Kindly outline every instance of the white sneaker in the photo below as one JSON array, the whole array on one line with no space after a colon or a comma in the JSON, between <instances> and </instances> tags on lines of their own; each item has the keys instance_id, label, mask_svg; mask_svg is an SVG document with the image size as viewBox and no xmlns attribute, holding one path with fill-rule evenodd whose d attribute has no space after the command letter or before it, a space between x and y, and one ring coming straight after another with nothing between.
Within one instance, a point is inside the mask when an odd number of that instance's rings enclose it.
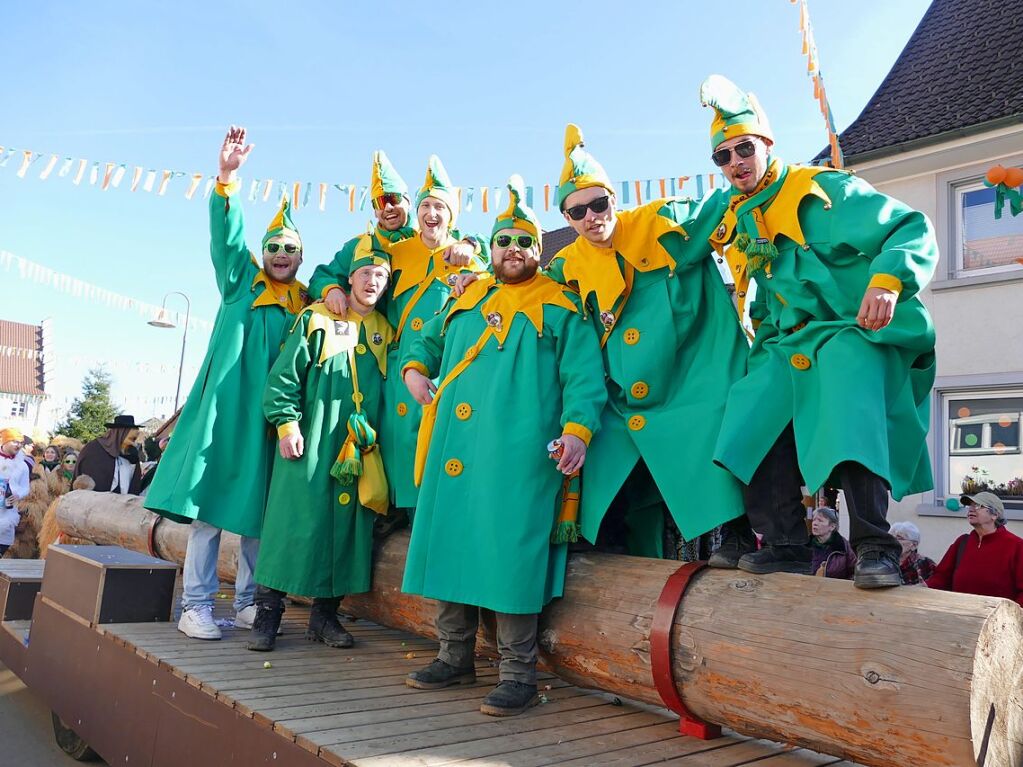
<instances>
[{"instance_id":1,"label":"white sneaker","mask_svg":"<svg viewBox=\"0 0 1023 767\"><path fill-rule=\"evenodd\" d=\"M233 626L241 629L251 629L256 615L257 609L256 605L252 604L236 612Z\"/></svg>"},{"instance_id":2,"label":"white sneaker","mask_svg":"<svg viewBox=\"0 0 1023 767\"><path fill-rule=\"evenodd\" d=\"M206 640L221 640L222 632L215 622L212 613L212 607L208 605L199 605L183 611L177 626L178 630L191 638Z\"/></svg>"}]
</instances>

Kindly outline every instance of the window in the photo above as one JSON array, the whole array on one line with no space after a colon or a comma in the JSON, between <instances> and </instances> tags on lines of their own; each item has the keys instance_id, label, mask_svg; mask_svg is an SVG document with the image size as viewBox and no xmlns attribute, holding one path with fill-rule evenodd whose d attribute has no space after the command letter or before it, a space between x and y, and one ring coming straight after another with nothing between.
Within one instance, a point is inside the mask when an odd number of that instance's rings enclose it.
<instances>
[{"instance_id":1,"label":"window","mask_svg":"<svg viewBox=\"0 0 1023 767\"><path fill-rule=\"evenodd\" d=\"M1001 218L997 220L994 215L995 189L985 186L981 178L973 178L954 184L952 188L955 208L953 242L955 253L955 263L954 272L956 277L992 274L1021 269L1017 259L1023 258L1023 216L1012 217L1007 204Z\"/></svg>"},{"instance_id":2,"label":"window","mask_svg":"<svg viewBox=\"0 0 1023 767\"><path fill-rule=\"evenodd\" d=\"M983 392L961 392L947 391L942 394L942 415L945 426L944 435L945 471L938 474L945 477L944 487L940 488L940 494L950 497L986 490L996 493L1010 507L1023 509L1023 450L1021 446L1021 421L1023 417L1023 390L992 390Z\"/></svg>"},{"instance_id":3,"label":"window","mask_svg":"<svg viewBox=\"0 0 1023 767\"><path fill-rule=\"evenodd\" d=\"M23 418L27 417L27 402L21 401L22 402L14 401L13 400L11 408L10 417L15 418Z\"/></svg>"}]
</instances>

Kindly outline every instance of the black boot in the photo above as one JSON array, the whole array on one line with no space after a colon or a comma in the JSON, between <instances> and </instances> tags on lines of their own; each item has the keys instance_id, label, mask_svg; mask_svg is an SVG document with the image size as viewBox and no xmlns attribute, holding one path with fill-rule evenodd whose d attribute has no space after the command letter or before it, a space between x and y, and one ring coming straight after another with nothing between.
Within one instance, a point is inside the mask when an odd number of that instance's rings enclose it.
<instances>
[{"instance_id":1,"label":"black boot","mask_svg":"<svg viewBox=\"0 0 1023 767\"><path fill-rule=\"evenodd\" d=\"M249 642L247 644L247 649L254 651L265 652L274 651L276 639L280 626L284 607L272 608L257 604L257 611L254 619Z\"/></svg>"},{"instance_id":2,"label":"black boot","mask_svg":"<svg viewBox=\"0 0 1023 767\"><path fill-rule=\"evenodd\" d=\"M410 673L406 678L406 685L418 689L437 689L458 684L473 684L476 680L475 667L457 668L437 658L424 668Z\"/></svg>"},{"instance_id":3,"label":"black boot","mask_svg":"<svg viewBox=\"0 0 1023 767\"><path fill-rule=\"evenodd\" d=\"M482 713L492 716L511 716L519 714L539 702L536 684L531 685L511 680L502 680L497 687L484 698L480 708Z\"/></svg>"},{"instance_id":4,"label":"black boot","mask_svg":"<svg viewBox=\"0 0 1023 767\"><path fill-rule=\"evenodd\" d=\"M342 597L334 597L332 598L315 598L311 610L309 623L305 636L307 640L322 642L329 647L338 648L348 648L354 645L354 637L342 627L337 617L337 609Z\"/></svg>"},{"instance_id":5,"label":"black boot","mask_svg":"<svg viewBox=\"0 0 1023 767\"><path fill-rule=\"evenodd\" d=\"M808 545L767 545L763 549L743 555L738 562L738 568L744 571L756 574L765 574L782 572L811 575L812 550Z\"/></svg>"},{"instance_id":6,"label":"black boot","mask_svg":"<svg viewBox=\"0 0 1023 767\"><path fill-rule=\"evenodd\" d=\"M741 518L730 520L722 526L722 542L720 546L708 559L708 565L715 568L734 569L738 567L739 559L746 554L752 553L757 550L757 540L747 517L744 514Z\"/></svg>"},{"instance_id":7,"label":"black boot","mask_svg":"<svg viewBox=\"0 0 1023 767\"><path fill-rule=\"evenodd\" d=\"M902 576L898 557L890 551L871 548L860 547L854 574L854 586L863 589L881 588L898 586L902 584Z\"/></svg>"}]
</instances>

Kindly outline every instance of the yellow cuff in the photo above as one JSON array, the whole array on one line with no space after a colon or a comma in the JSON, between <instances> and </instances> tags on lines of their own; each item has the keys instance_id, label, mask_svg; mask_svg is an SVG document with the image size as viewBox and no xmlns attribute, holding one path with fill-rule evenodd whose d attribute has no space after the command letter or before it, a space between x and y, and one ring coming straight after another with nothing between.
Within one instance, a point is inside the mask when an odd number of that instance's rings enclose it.
<instances>
[{"instance_id":1,"label":"yellow cuff","mask_svg":"<svg viewBox=\"0 0 1023 767\"><path fill-rule=\"evenodd\" d=\"M417 361L413 361L406 364L402 369L401 373L403 380L405 373L409 370L414 370L429 378L430 376L429 372L425 365Z\"/></svg>"},{"instance_id":2,"label":"yellow cuff","mask_svg":"<svg viewBox=\"0 0 1023 767\"><path fill-rule=\"evenodd\" d=\"M241 185L240 181L236 180L226 185L221 183L218 178L215 185L215 192L219 195L226 198L235 195L240 189Z\"/></svg>"},{"instance_id":3,"label":"yellow cuff","mask_svg":"<svg viewBox=\"0 0 1023 767\"><path fill-rule=\"evenodd\" d=\"M886 274L875 274L871 279L868 288L880 288L897 293L902 293L903 285L899 279L892 275Z\"/></svg>"},{"instance_id":4,"label":"yellow cuff","mask_svg":"<svg viewBox=\"0 0 1023 767\"><path fill-rule=\"evenodd\" d=\"M332 284L324 287L321 292L319 299L321 300L325 299L326 296L329 291L335 288L342 290L344 293L344 289L338 284Z\"/></svg>"},{"instance_id":5,"label":"yellow cuff","mask_svg":"<svg viewBox=\"0 0 1023 767\"><path fill-rule=\"evenodd\" d=\"M563 434L575 436L580 439L588 446L592 438L592 434L591 430L580 424L569 422L564 425Z\"/></svg>"},{"instance_id":6,"label":"yellow cuff","mask_svg":"<svg viewBox=\"0 0 1023 767\"><path fill-rule=\"evenodd\" d=\"M277 427L277 431L278 439L281 439L287 436L296 435L301 435L298 421L293 421L282 424Z\"/></svg>"}]
</instances>

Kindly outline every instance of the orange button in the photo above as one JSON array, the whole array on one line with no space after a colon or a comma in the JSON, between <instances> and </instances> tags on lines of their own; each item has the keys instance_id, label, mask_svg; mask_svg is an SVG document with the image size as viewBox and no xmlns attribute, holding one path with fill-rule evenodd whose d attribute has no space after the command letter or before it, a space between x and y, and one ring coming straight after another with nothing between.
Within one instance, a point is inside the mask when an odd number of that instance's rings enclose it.
<instances>
[{"instance_id":1,"label":"orange button","mask_svg":"<svg viewBox=\"0 0 1023 767\"><path fill-rule=\"evenodd\" d=\"M792 366L799 370L808 370L811 366L811 360L806 356L802 354L793 354L790 359Z\"/></svg>"},{"instance_id":2,"label":"orange button","mask_svg":"<svg viewBox=\"0 0 1023 767\"><path fill-rule=\"evenodd\" d=\"M417 318L413 319L410 325L411 329L415 331L419 331L423 327L423 323L422 319L417 317Z\"/></svg>"},{"instance_id":3,"label":"orange button","mask_svg":"<svg viewBox=\"0 0 1023 767\"><path fill-rule=\"evenodd\" d=\"M344 492L339 495L338 502L342 505L347 505L351 502L351 498L350 493Z\"/></svg>"},{"instance_id":4,"label":"orange button","mask_svg":"<svg viewBox=\"0 0 1023 767\"><path fill-rule=\"evenodd\" d=\"M477 355L477 351L474 347L470 347L467 351L464 356L466 360L473 360Z\"/></svg>"},{"instance_id":5,"label":"orange button","mask_svg":"<svg viewBox=\"0 0 1023 767\"><path fill-rule=\"evenodd\" d=\"M456 406L455 411L456 417L461 420L468 420L472 414L472 407L467 403L461 403Z\"/></svg>"},{"instance_id":6,"label":"orange button","mask_svg":"<svg viewBox=\"0 0 1023 767\"><path fill-rule=\"evenodd\" d=\"M447 474L453 477L460 475L463 470L463 464L457 459L449 459L445 465L445 470Z\"/></svg>"},{"instance_id":7,"label":"orange button","mask_svg":"<svg viewBox=\"0 0 1023 767\"><path fill-rule=\"evenodd\" d=\"M640 330L633 328L629 328L624 333L624 340L627 345L635 345L640 340Z\"/></svg>"},{"instance_id":8,"label":"orange button","mask_svg":"<svg viewBox=\"0 0 1023 767\"><path fill-rule=\"evenodd\" d=\"M649 394L649 387L644 381L638 381L632 385L631 390L632 396L637 399L643 399Z\"/></svg>"},{"instance_id":9,"label":"orange button","mask_svg":"<svg viewBox=\"0 0 1023 767\"><path fill-rule=\"evenodd\" d=\"M646 421L645 417L641 415L632 415L628 421L628 427L634 431L638 431L644 428Z\"/></svg>"},{"instance_id":10,"label":"orange button","mask_svg":"<svg viewBox=\"0 0 1023 767\"><path fill-rule=\"evenodd\" d=\"M397 412L399 416L403 416L407 414L408 409L406 403L400 402L397 406Z\"/></svg>"}]
</instances>

